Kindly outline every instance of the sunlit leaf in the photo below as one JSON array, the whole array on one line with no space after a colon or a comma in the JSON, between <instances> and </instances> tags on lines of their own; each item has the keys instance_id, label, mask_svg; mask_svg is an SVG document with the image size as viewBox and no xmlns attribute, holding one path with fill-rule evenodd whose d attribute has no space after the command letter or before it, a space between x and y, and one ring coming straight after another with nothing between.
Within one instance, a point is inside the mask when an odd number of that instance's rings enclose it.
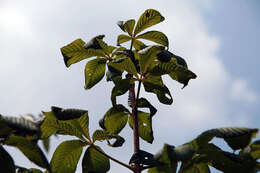
<instances>
[{"instance_id":1,"label":"sunlit leaf","mask_svg":"<svg viewBox=\"0 0 260 173\"><path fill-rule=\"evenodd\" d=\"M127 35L123 34L122 34L118 36L117 40L117 44L118 46L123 43L131 40L131 37Z\"/></svg>"},{"instance_id":2,"label":"sunlit leaf","mask_svg":"<svg viewBox=\"0 0 260 173\"><path fill-rule=\"evenodd\" d=\"M114 61L108 63L109 66L111 66L116 69L120 71L126 71L131 74L136 75L134 76L138 77L136 68L135 67L135 66L129 57L125 57L125 58L118 59Z\"/></svg>"},{"instance_id":3,"label":"sunlit leaf","mask_svg":"<svg viewBox=\"0 0 260 173\"><path fill-rule=\"evenodd\" d=\"M71 140L69 141L65 141L60 144L56 149L53 155L51 162L51 166L53 173L74 173L77 167L78 162L82 152L83 148L86 144L79 140Z\"/></svg>"},{"instance_id":4,"label":"sunlit leaf","mask_svg":"<svg viewBox=\"0 0 260 173\"><path fill-rule=\"evenodd\" d=\"M61 48L61 52L63 56L65 64L68 67L73 64L85 59L96 56L104 56L104 52L101 50L97 50L93 48L88 49L84 48L85 43L83 40L79 39L78 39L74 41L66 46L65 46Z\"/></svg>"},{"instance_id":5,"label":"sunlit leaf","mask_svg":"<svg viewBox=\"0 0 260 173\"><path fill-rule=\"evenodd\" d=\"M91 147L88 147L84 155L82 163L82 172L85 173L105 173L109 171L110 167L110 163L108 158L99 152L103 152L103 151L100 147L96 146L95 145L95 149L93 146L89 146ZM98 149L99 151L95 150Z\"/></svg>"},{"instance_id":6,"label":"sunlit leaf","mask_svg":"<svg viewBox=\"0 0 260 173\"><path fill-rule=\"evenodd\" d=\"M137 23L134 31L134 35L136 35L147 28L159 23L163 21L164 21L164 17L157 11L153 9L147 9L140 17Z\"/></svg>"},{"instance_id":7,"label":"sunlit leaf","mask_svg":"<svg viewBox=\"0 0 260 173\"><path fill-rule=\"evenodd\" d=\"M170 46L169 45L169 42L167 37L164 33L157 31L149 31L147 32L137 36L136 39L143 39L155 42L156 43L160 44L166 47Z\"/></svg>"},{"instance_id":8,"label":"sunlit leaf","mask_svg":"<svg viewBox=\"0 0 260 173\"><path fill-rule=\"evenodd\" d=\"M138 51L143 49L147 47L142 41L135 39L133 42L133 47Z\"/></svg>"},{"instance_id":9,"label":"sunlit leaf","mask_svg":"<svg viewBox=\"0 0 260 173\"><path fill-rule=\"evenodd\" d=\"M85 89L89 89L93 87L95 85L100 81L101 81L104 76L105 72L106 61L105 59L97 58L89 61L88 62L85 67Z\"/></svg>"}]
</instances>

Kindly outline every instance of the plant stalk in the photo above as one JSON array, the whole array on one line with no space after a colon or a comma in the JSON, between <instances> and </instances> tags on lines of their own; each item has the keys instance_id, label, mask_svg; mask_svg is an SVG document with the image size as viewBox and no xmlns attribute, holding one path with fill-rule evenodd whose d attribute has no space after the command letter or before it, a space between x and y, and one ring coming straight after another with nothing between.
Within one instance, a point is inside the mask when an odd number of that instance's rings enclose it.
<instances>
[{"instance_id":1,"label":"plant stalk","mask_svg":"<svg viewBox=\"0 0 260 173\"><path fill-rule=\"evenodd\" d=\"M134 152L138 152L140 149L139 135L138 126L138 111L136 103L137 105L137 100L139 96L140 92L140 83L141 85L140 81L138 85L137 98L135 95L135 86L134 83L130 89L129 89L131 104L132 104L132 108L133 126L133 132L134 148ZM134 167L135 167L134 172L137 173L141 173L142 170L140 165L139 164L135 164ZM132 50L133 44L133 39L132 39L130 47L130 50Z\"/></svg>"}]
</instances>

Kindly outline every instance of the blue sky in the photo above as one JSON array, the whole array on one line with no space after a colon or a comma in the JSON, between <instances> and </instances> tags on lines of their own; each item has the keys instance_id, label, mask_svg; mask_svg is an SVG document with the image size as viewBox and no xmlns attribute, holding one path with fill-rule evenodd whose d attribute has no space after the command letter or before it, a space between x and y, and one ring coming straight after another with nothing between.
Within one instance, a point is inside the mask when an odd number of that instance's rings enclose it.
<instances>
[{"instance_id":1,"label":"blue sky","mask_svg":"<svg viewBox=\"0 0 260 173\"><path fill-rule=\"evenodd\" d=\"M166 19L164 22L152 28L164 32L170 40L170 50L186 59L190 69L198 75L197 79L191 81L189 86L181 91L181 85L166 78L164 79L171 90L174 100L173 105L169 106L162 105L157 102L156 98L151 95L146 95L158 110L153 124L155 139L153 146L142 141L142 148L153 153L161 148L164 143L179 145L188 141L195 137L205 130L219 127L234 126L259 127L259 76L260 14L260 3L256 0L249 1L237 0L236 2L223 0L213 1L202 0L198 1L183 1L177 0L155 1L104 1L98 0L89 2L81 1L39 1L28 0L22 1L8 1L2 0L0 4L0 41L1 53L0 76L1 83L0 88L0 96L1 100L0 109L2 115L19 116L28 113L38 114L41 110L48 111L52 105L68 108L75 107L89 110L92 131L98 127L97 122L107 110L111 107L110 94L111 85L104 80L93 89L89 91L84 91L84 68L86 61L73 65L68 70L65 66L59 48L80 37L86 41L98 34L106 34L105 41L111 44L115 44L117 34L122 33L116 25L117 21L133 18L137 19L146 8L153 8L159 10ZM127 162L132 153L131 130L127 127L121 134L128 139L123 147L117 151L104 146L105 150ZM19 165L35 166L27 161L17 150L7 147ZM112 164L111 172L121 172L126 170L113 163ZM53 140L51 154L61 140ZM121 101L126 104L124 96ZM77 172L81 170L80 165Z\"/></svg>"}]
</instances>

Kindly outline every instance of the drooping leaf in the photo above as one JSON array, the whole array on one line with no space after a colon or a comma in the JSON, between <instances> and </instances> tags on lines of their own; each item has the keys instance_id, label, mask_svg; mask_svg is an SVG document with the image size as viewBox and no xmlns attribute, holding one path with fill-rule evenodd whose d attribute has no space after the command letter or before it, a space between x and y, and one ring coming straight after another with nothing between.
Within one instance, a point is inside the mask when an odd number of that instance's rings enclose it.
<instances>
[{"instance_id":1,"label":"drooping leaf","mask_svg":"<svg viewBox=\"0 0 260 173\"><path fill-rule=\"evenodd\" d=\"M163 50L164 50L164 47L160 46L148 46L148 47L143 49L137 52L140 54L139 64L140 62L140 72L142 75L146 72L148 68L151 64L156 58L156 55Z\"/></svg>"},{"instance_id":2,"label":"drooping leaf","mask_svg":"<svg viewBox=\"0 0 260 173\"><path fill-rule=\"evenodd\" d=\"M105 173L109 171L110 167L110 163L108 158L102 154L101 153L101 152L105 152L100 148L101 147L95 146L95 149L93 146L89 146L91 147L88 147L84 155L82 163L82 172L85 173ZM100 151L97 151L98 150Z\"/></svg>"},{"instance_id":3,"label":"drooping leaf","mask_svg":"<svg viewBox=\"0 0 260 173\"><path fill-rule=\"evenodd\" d=\"M86 144L79 140L71 140L69 141L65 141L60 144L56 149L51 160L51 166L53 173L74 173L75 171L80 157L84 146L86 146Z\"/></svg>"},{"instance_id":4,"label":"drooping leaf","mask_svg":"<svg viewBox=\"0 0 260 173\"><path fill-rule=\"evenodd\" d=\"M196 163L191 166L187 168L182 172L184 173L210 173L210 170L208 165L204 163Z\"/></svg>"},{"instance_id":5,"label":"drooping leaf","mask_svg":"<svg viewBox=\"0 0 260 173\"><path fill-rule=\"evenodd\" d=\"M143 98L139 98L137 101L137 106L140 108L149 108L151 117L155 115L157 111L157 110L147 99Z\"/></svg>"},{"instance_id":6,"label":"drooping leaf","mask_svg":"<svg viewBox=\"0 0 260 173\"><path fill-rule=\"evenodd\" d=\"M229 173L233 172L240 173L256 173L258 169L259 171L260 169L259 164L255 160L249 159L246 157L242 157L233 153L223 151L217 147L213 144L207 144L209 145L208 147L204 147L200 149L200 154L204 156L204 160L208 162L210 165L219 170L225 172Z\"/></svg>"},{"instance_id":7,"label":"drooping leaf","mask_svg":"<svg viewBox=\"0 0 260 173\"><path fill-rule=\"evenodd\" d=\"M145 80L143 84L146 92L151 92L157 95L158 100L162 103L165 104L171 105L173 101L171 94L168 88L164 85L160 76L153 76L148 79Z\"/></svg>"},{"instance_id":8,"label":"drooping leaf","mask_svg":"<svg viewBox=\"0 0 260 173\"><path fill-rule=\"evenodd\" d=\"M165 144L162 150L157 153L154 157L154 158L160 162L161 162L161 165L159 165L153 168L150 168L148 171L148 173L175 173L177 169L177 162L174 160L172 160L171 155L173 147L167 144Z\"/></svg>"},{"instance_id":9,"label":"drooping leaf","mask_svg":"<svg viewBox=\"0 0 260 173\"><path fill-rule=\"evenodd\" d=\"M118 135L114 135L115 142L114 140L114 142L110 142L110 140L107 140L108 145L112 147L120 147L124 144L125 140L124 138Z\"/></svg>"},{"instance_id":10,"label":"drooping leaf","mask_svg":"<svg viewBox=\"0 0 260 173\"><path fill-rule=\"evenodd\" d=\"M152 118L150 114L148 113L143 112L139 111L138 114L138 128L139 134L141 138L149 143L152 143L154 139L153 135L152 124ZM129 120L128 121L131 128L133 128L133 117L131 116L129 116Z\"/></svg>"},{"instance_id":11,"label":"drooping leaf","mask_svg":"<svg viewBox=\"0 0 260 173\"><path fill-rule=\"evenodd\" d=\"M114 81L112 82L116 83L121 80L122 80L122 71L116 69L111 66L108 65L108 71L106 73L106 80L109 81Z\"/></svg>"},{"instance_id":12,"label":"drooping leaf","mask_svg":"<svg viewBox=\"0 0 260 173\"><path fill-rule=\"evenodd\" d=\"M161 162L160 162L154 158L154 155L148 152L142 150L138 150L140 151L135 152L130 159L129 163L130 165L133 164L140 164L145 165L151 167L157 166L161 164Z\"/></svg>"},{"instance_id":13,"label":"drooping leaf","mask_svg":"<svg viewBox=\"0 0 260 173\"><path fill-rule=\"evenodd\" d=\"M96 56L104 56L104 52L101 50L97 50L93 48L89 48L89 49L84 48L85 42L83 41L84 40L78 39L74 41L66 46L65 46L61 48L61 52L63 56L66 67L68 67L73 64L85 59Z\"/></svg>"},{"instance_id":14,"label":"drooping leaf","mask_svg":"<svg viewBox=\"0 0 260 173\"><path fill-rule=\"evenodd\" d=\"M169 45L169 42L167 37L164 33L157 31L148 31L148 32L141 34L136 37L136 39L143 39L155 42L156 43L160 44L166 47L170 46Z\"/></svg>"},{"instance_id":15,"label":"drooping leaf","mask_svg":"<svg viewBox=\"0 0 260 173\"><path fill-rule=\"evenodd\" d=\"M68 120L80 118L83 114L87 113L88 111L80 109L71 109L73 108L68 109L64 109L59 107L53 106L51 108L51 114L52 112L54 116L59 120ZM44 115L48 116L53 116L48 114L46 115L46 112L43 112Z\"/></svg>"},{"instance_id":16,"label":"drooping leaf","mask_svg":"<svg viewBox=\"0 0 260 173\"><path fill-rule=\"evenodd\" d=\"M50 170L50 166L48 161L42 150L40 148L36 143L23 137L19 136L12 135L8 137L3 143L6 145L17 147L28 159L37 165L43 168Z\"/></svg>"},{"instance_id":17,"label":"drooping leaf","mask_svg":"<svg viewBox=\"0 0 260 173\"><path fill-rule=\"evenodd\" d=\"M163 21L164 21L164 17L157 11L153 9L147 9L140 17L138 21L134 30L134 34L135 36L139 33L147 28L159 23Z\"/></svg>"},{"instance_id":18,"label":"drooping leaf","mask_svg":"<svg viewBox=\"0 0 260 173\"><path fill-rule=\"evenodd\" d=\"M259 159L260 157L260 140L258 140L254 142L249 146L250 148L250 154L253 159Z\"/></svg>"},{"instance_id":19,"label":"drooping leaf","mask_svg":"<svg viewBox=\"0 0 260 173\"><path fill-rule=\"evenodd\" d=\"M113 51L110 51L114 48L112 47L108 47L110 46L101 39L97 38L96 37L97 42L100 47L105 53L107 55L108 55Z\"/></svg>"},{"instance_id":20,"label":"drooping leaf","mask_svg":"<svg viewBox=\"0 0 260 173\"><path fill-rule=\"evenodd\" d=\"M0 147L0 158L1 168L1 172L11 173L15 173L15 165L13 159L9 154L2 146L1 144Z\"/></svg>"},{"instance_id":21,"label":"drooping leaf","mask_svg":"<svg viewBox=\"0 0 260 173\"><path fill-rule=\"evenodd\" d=\"M132 35L135 23L135 20L133 19L129 19L131 20L123 21L118 21L117 24L122 30L122 31L127 32L131 37Z\"/></svg>"},{"instance_id":22,"label":"drooping leaf","mask_svg":"<svg viewBox=\"0 0 260 173\"><path fill-rule=\"evenodd\" d=\"M124 128L126 124L128 119L129 111L122 105L116 105L114 106L108 110L104 116L104 125L106 130L111 134L116 134L120 133L120 131Z\"/></svg>"},{"instance_id":23,"label":"drooping leaf","mask_svg":"<svg viewBox=\"0 0 260 173\"><path fill-rule=\"evenodd\" d=\"M131 37L127 35L123 34L120 34L117 39L117 45L120 46L120 44L124 43L131 40Z\"/></svg>"},{"instance_id":24,"label":"drooping leaf","mask_svg":"<svg viewBox=\"0 0 260 173\"><path fill-rule=\"evenodd\" d=\"M110 134L106 131L102 130L96 130L93 134L92 136L93 142L98 141L100 141L112 139L114 138L114 135Z\"/></svg>"},{"instance_id":25,"label":"drooping leaf","mask_svg":"<svg viewBox=\"0 0 260 173\"><path fill-rule=\"evenodd\" d=\"M111 66L116 69L120 71L126 71L131 74L136 75L134 76L138 77L136 68L134 64L130 58L128 57L123 58L119 59L109 62L108 65Z\"/></svg>"},{"instance_id":26,"label":"drooping leaf","mask_svg":"<svg viewBox=\"0 0 260 173\"><path fill-rule=\"evenodd\" d=\"M102 49L101 45L99 44L98 39L102 40L105 36L106 35L100 35L96 36L89 41L85 44L84 43L84 48L87 49Z\"/></svg>"},{"instance_id":27,"label":"drooping leaf","mask_svg":"<svg viewBox=\"0 0 260 173\"><path fill-rule=\"evenodd\" d=\"M135 81L135 79L131 78L125 78L127 79L123 79L119 81L118 81L112 90L111 99L113 105L116 105L116 97L122 95L126 93Z\"/></svg>"},{"instance_id":28,"label":"drooping leaf","mask_svg":"<svg viewBox=\"0 0 260 173\"><path fill-rule=\"evenodd\" d=\"M85 67L85 89L89 89L93 87L95 85L100 81L101 81L104 76L105 72L106 61L105 59L97 58L89 61L88 62Z\"/></svg>"},{"instance_id":29,"label":"drooping leaf","mask_svg":"<svg viewBox=\"0 0 260 173\"><path fill-rule=\"evenodd\" d=\"M236 150L245 148L251 141L253 137L255 137L258 132L258 129L246 128L234 127L231 127L227 128L220 128L209 130L206 132L213 135L219 138L223 138L233 150Z\"/></svg>"}]
</instances>

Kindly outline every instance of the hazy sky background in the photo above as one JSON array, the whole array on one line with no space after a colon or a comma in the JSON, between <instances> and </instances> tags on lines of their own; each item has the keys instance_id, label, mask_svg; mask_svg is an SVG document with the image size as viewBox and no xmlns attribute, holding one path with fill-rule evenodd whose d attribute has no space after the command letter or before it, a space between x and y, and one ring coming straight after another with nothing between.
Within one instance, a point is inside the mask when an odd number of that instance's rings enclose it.
<instances>
[{"instance_id":1,"label":"hazy sky background","mask_svg":"<svg viewBox=\"0 0 260 173\"><path fill-rule=\"evenodd\" d=\"M260 2L256 0L247 1L239 0L235 1L227 0L220 0L216 1L208 0L193 1L189 0L141 1L105 1L97 0L93 1L49 0L44 1L26 0L22 1L14 0L10 1L0 0L0 48L1 52L0 75L0 113L4 115L19 116L28 113L38 114L41 110L48 111L52 105L68 108L79 108L89 110L91 132L98 127L98 121L111 106L110 95L112 84L103 81L94 88L88 91L84 91L84 68L86 61L73 65L69 68L65 67L59 48L80 37L86 41L99 34L106 34L104 40L110 44L116 44L117 35L122 33L116 24L117 20L137 19L145 9L152 8L157 9L166 18L164 22L148 30L159 30L165 33L169 38L171 51L185 58L191 70L197 74L198 78L190 81L190 85L181 91L181 85L167 78L163 78L170 89L174 99L173 105L167 106L158 103L157 99L152 95L147 95L151 103L159 109L153 120L153 127L155 139L153 145L142 142L142 148L153 153L161 149L164 143L168 143L172 145L178 145L190 141L206 129L230 126L241 126L258 128L260 121L258 117L260 88L259 77L260 55L259 51L260 39ZM127 140L122 148L114 149L105 146L104 150L126 162L132 154L132 134L128 125L121 134ZM25 165L29 168L36 166L25 159L20 152L12 148L8 148L17 165ZM111 172L127 172L127 170L111 162ZM50 159L55 147L62 141L53 139L52 149L49 155ZM76 172L81 172L81 161ZM127 101L122 97L124 105Z\"/></svg>"}]
</instances>

